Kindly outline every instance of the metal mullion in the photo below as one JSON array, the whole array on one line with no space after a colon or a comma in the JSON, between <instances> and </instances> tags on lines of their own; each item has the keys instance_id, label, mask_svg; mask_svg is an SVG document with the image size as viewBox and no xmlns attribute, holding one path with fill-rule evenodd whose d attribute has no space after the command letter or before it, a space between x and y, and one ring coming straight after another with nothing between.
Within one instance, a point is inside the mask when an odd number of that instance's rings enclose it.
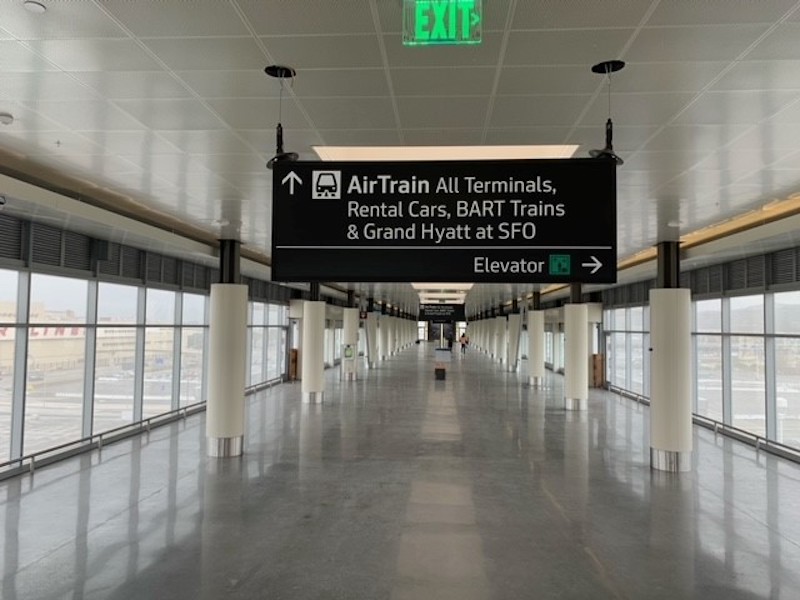
<instances>
[{"instance_id":1,"label":"metal mullion","mask_svg":"<svg viewBox=\"0 0 800 600\"><path fill-rule=\"evenodd\" d=\"M175 293L174 312L173 346L171 407L172 411L180 407L180 378L182 362L182 341L183 309L183 293L179 291Z\"/></svg>"},{"instance_id":2,"label":"metal mullion","mask_svg":"<svg viewBox=\"0 0 800 600\"><path fill-rule=\"evenodd\" d=\"M774 335L775 324L774 294L764 294L764 331L765 375L765 401L766 435L768 439L777 440L777 406L776 379L777 375L776 362L776 341Z\"/></svg>"},{"instance_id":3,"label":"metal mullion","mask_svg":"<svg viewBox=\"0 0 800 600\"><path fill-rule=\"evenodd\" d=\"M26 400L27 357L28 352L30 293L30 285L31 275L29 271L19 271L18 276L17 305L17 322L15 332L14 362L10 441L10 459L18 459L23 455L24 441L24 427Z\"/></svg>"},{"instance_id":4,"label":"metal mullion","mask_svg":"<svg viewBox=\"0 0 800 600\"><path fill-rule=\"evenodd\" d=\"M135 422L142 420L143 410L144 378L146 332L145 331L146 305L146 288L140 285L137 289L136 344L135 350L133 420Z\"/></svg>"},{"instance_id":5,"label":"metal mullion","mask_svg":"<svg viewBox=\"0 0 800 600\"><path fill-rule=\"evenodd\" d=\"M730 300L727 296L720 299L722 312L721 319L722 378L722 401L723 423L732 425L732 381L730 315Z\"/></svg>"},{"instance_id":6,"label":"metal mullion","mask_svg":"<svg viewBox=\"0 0 800 600\"><path fill-rule=\"evenodd\" d=\"M82 422L82 437L92 436L94 409L96 356L97 342L98 284L97 280L89 280L87 288L87 321L85 329L85 343Z\"/></svg>"}]
</instances>

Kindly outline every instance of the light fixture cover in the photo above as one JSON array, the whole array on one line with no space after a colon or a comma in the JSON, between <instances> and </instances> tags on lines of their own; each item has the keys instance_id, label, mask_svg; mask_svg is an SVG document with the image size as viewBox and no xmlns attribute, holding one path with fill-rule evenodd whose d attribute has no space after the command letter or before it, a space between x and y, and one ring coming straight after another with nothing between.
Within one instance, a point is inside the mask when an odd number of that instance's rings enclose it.
<instances>
[{"instance_id":1,"label":"light fixture cover","mask_svg":"<svg viewBox=\"0 0 800 600\"><path fill-rule=\"evenodd\" d=\"M46 12L47 8L43 3L33 0L27 0L23 3L23 7L28 11L35 14L42 14Z\"/></svg>"}]
</instances>

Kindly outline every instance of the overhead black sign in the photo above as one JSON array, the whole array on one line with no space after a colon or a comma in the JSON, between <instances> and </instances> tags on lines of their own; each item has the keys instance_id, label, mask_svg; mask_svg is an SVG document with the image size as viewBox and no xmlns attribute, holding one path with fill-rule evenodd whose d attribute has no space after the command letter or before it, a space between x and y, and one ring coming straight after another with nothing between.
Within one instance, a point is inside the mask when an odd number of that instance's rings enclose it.
<instances>
[{"instance_id":1,"label":"overhead black sign","mask_svg":"<svg viewBox=\"0 0 800 600\"><path fill-rule=\"evenodd\" d=\"M458 321L466 321L465 308L463 304L420 304L419 309L419 321L445 322Z\"/></svg>"},{"instance_id":2,"label":"overhead black sign","mask_svg":"<svg viewBox=\"0 0 800 600\"><path fill-rule=\"evenodd\" d=\"M405 162L301 162L276 164L273 174L273 221L272 278L277 281L489 282L566 283L570 282L609 283L616 282L616 174L614 161L595 159L553 159L545 160Z\"/></svg>"}]
</instances>

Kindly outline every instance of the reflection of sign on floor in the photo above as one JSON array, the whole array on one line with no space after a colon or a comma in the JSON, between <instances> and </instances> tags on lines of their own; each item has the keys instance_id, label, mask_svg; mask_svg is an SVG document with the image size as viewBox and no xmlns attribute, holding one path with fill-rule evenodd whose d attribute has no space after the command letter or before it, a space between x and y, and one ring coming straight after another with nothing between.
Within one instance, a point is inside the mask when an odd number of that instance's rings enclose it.
<instances>
[{"instance_id":1,"label":"reflection of sign on floor","mask_svg":"<svg viewBox=\"0 0 800 600\"><path fill-rule=\"evenodd\" d=\"M337 170L329 171L315 171L312 172L313 183L312 192L312 199L341 199L341 171Z\"/></svg>"}]
</instances>

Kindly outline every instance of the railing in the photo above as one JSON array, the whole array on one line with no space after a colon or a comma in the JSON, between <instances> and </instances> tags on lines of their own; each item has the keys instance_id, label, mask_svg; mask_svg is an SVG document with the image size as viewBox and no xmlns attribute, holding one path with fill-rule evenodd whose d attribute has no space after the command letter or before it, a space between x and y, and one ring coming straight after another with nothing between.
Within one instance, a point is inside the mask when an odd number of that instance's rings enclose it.
<instances>
[{"instance_id":1,"label":"railing","mask_svg":"<svg viewBox=\"0 0 800 600\"><path fill-rule=\"evenodd\" d=\"M692 417L693 423L710 430L717 434L721 434L752 446L758 451L762 450L800 464L800 449L785 445L752 432L694 413ZM645 396L608 384L606 388L614 394L634 400L639 404L650 405L650 400Z\"/></svg>"},{"instance_id":2,"label":"railing","mask_svg":"<svg viewBox=\"0 0 800 600\"><path fill-rule=\"evenodd\" d=\"M112 443L137 435L151 431L152 428L170 424L206 410L206 402L199 402L163 413L132 423L126 424L116 428L104 431L0 463L0 481L25 473L33 473L38 468L93 450L101 450L103 446ZM282 377L247 387L245 391L246 396L268 388L283 382Z\"/></svg>"}]
</instances>

